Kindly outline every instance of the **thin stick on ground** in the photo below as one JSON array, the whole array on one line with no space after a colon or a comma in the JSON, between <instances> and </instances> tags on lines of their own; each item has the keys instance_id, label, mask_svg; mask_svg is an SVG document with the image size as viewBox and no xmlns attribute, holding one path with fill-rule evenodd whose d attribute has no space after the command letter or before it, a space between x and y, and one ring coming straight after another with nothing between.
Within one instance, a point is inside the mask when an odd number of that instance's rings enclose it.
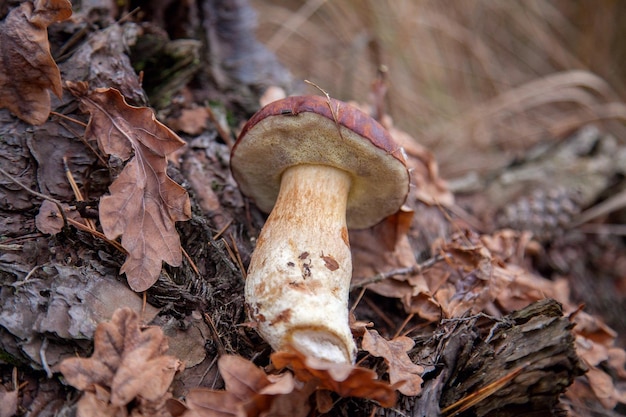
<instances>
[{"instance_id":1,"label":"thin stick on ground","mask_svg":"<svg viewBox=\"0 0 626 417\"><path fill-rule=\"evenodd\" d=\"M380 273L368 278L360 279L356 279L357 283L351 285L350 291L360 288L397 276L405 276L419 273L426 269L431 267L444 259L444 255L439 254L421 263L408 267L395 269L390 271Z\"/></svg>"},{"instance_id":2,"label":"thin stick on ground","mask_svg":"<svg viewBox=\"0 0 626 417\"><path fill-rule=\"evenodd\" d=\"M187 260L189 262L190 266L198 276L200 276L200 272L195 263L191 258L184 248L181 245L181 250L183 255Z\"/></svg>"},{"instance_id":3,"label":"thin stick on ground","mask_svg":"<svg viewBox=\"0 0 626 417\"><path fill-rule=\"evenodd\" d=\"M35 196L41 199L50 201L56 205L63 219L65 225L67 225L68 221L63 208L61 201L54 198L38 192L31 189L5 170L0 167L0 172L14 183L19 186L23 189L30 194Z\"/></svg>"},{"instance_id":4,"label":"thin stick on ground","mask_svg":"<svg viewBox=\"0 0 626 417\"><path fill-rule=\"evenodd\" d=\"M525 366L522 366L515 369L505 376L494 382L465 397L454 403L442 409L441 411L443 416L450 416L459 414L467 410L504 387L506 384L522 372Z\"/></svg>"},{"instance_id":5,"label":"thin stick on ground","mask_svg":"<svg viewBox=\"0 0 626 417\"><path fill-rule=\"evenodd\" d=\"M67 157L63 156L62 160L66 176L70 185L75 196L76 200L81 202L84 201L83 195L78 186L68 165ZM87 227L95 231L96 227L95 223L92 219L86 218L84 220Z\"/></svg>"},{"instance_id":6,"label":"thin stick on ground","mask_svg":"<svg viewBox=\"0 0 626 417\"><path fill-rule=\"evenodd\" d=\"M233 264L239 266L237 267L242 267L239 264L238 260L233 250L228 243L224 237L220 239L224 244L227 252Z\"/></svg>"},{"instance_id":7,"label":"thin stick on ground","mask_svg":"<svg viewBox=\"0 0 626 417\"><path fill-rule=\"evenodd\" d=\"M214 241L219 239L224 232L229 228L233 221L233 219L230 219L212 238Z\"/></svg>"},{"instance_id":8,"label":"thin stick on ground","mask_svg":"<svg viewBox=\"0 0 626 417\"><path fill-rule=\"evenodd\" d=\"M224 128L217 116L215 114L211 107L207 105L205 108L207 115L217 131L220 137L228 147L230 149L232 149L234 145L230 132Z\"/></svg>"}]
</instances>

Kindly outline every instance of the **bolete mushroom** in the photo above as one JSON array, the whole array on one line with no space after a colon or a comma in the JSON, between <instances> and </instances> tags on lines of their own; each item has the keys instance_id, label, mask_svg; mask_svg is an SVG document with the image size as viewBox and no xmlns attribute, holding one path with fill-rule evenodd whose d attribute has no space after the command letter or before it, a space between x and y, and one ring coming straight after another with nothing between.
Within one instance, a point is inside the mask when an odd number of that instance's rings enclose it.
<instances>
[{"instance_id":1,"label":"bolete mushroom","mask_svg":"<svg viewBox=\"0 0 626 417\"><path fill-rule=\"evenodd\" d=\"M368 228L396 212L402 205L408 192L410 180L402 149L395 145L387 131L377 122L361 111L343 102L319 96L290 97L270 103L255 114L242 129L231 155L231 170L243 194L253 199L260 209L270 213L257 241L250 263L245 286L245 297L249 315L257 324L257 331L276 350L295 349L306 355L341 363L354 363L356 349L349 325L348 299L352 268L348 228Z\"/></svg>"}]
</instances>

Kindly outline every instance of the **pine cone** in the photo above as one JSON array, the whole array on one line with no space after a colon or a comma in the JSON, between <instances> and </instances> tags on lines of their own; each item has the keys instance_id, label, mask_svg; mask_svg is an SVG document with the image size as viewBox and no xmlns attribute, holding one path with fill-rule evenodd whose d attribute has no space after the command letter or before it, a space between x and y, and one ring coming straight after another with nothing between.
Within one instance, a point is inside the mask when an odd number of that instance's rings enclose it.
<instances>
[{"instance_id":1,"label":"pine cone","mask_svg":"<svg viewBox=\"0 0 626 417\"><path fill-rule=\"evenodd\" d=\"M531 231L538 240L551 240L555 237L561 235L563 230L568 227L574 217L581 212L582 208L579 202L580 198L573 192L562 186L549 189L536 189L529 195L525 195L518 198L498 211L496 215L496 227L501 228L509 228L522 231Z\"/></svg>"}]
</instances>

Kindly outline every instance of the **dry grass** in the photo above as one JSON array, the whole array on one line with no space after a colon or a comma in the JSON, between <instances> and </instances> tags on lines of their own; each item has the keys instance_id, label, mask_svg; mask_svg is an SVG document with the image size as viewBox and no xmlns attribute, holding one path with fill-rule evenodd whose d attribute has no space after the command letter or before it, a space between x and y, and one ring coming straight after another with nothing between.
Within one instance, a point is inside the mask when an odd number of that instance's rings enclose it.
<instances>
[{"instance_id":1,"label":"dry grass","mask_svg":"<svg viewBox=\"0 0 626 417\"><path fill-rule=\"evenodd\" d=\"M626 133L622 123L626 118L624 75L622 63L626 50L620 41L625 34L619 23L621 17L626 17L626 3L611 1L528 0L523 2L491 0L311 0L304 1L252 0L259 13L259 37L299 79L310 79L337 97L347 100L370 101L371 87L381 66L387 67L388 92L385 104L396 123L435 151L445 176L455 176L471 171L485 171L504 165L514 156L541 140L556 140L582 124L600 121L626 142Z\"/></svg>"}]
</instances>

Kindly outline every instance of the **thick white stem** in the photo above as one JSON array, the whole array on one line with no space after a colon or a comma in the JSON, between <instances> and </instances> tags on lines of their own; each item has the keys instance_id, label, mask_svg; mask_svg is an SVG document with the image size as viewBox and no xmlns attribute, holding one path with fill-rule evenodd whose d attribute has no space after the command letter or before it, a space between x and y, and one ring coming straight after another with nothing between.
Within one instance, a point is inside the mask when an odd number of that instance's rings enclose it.
<instances>
[{"instance_id":1,"label":"thick white stem","mask_svg":"<svg viewBox=\"0 0 626 417\"><path fill-rule=\"evenodd\" d=\"M297 165L286 170L282 175L280 192L275 205L259 237L252 257L246 282L245 295L251 317L258 325L257 331L276 350L294 348L307 355L335 362L353 363L356 349L349 325L348 299L352 268L351 257L345 215L351 179L347 173L332 167L315 165Z\"/></svg>"}]
</instances>

